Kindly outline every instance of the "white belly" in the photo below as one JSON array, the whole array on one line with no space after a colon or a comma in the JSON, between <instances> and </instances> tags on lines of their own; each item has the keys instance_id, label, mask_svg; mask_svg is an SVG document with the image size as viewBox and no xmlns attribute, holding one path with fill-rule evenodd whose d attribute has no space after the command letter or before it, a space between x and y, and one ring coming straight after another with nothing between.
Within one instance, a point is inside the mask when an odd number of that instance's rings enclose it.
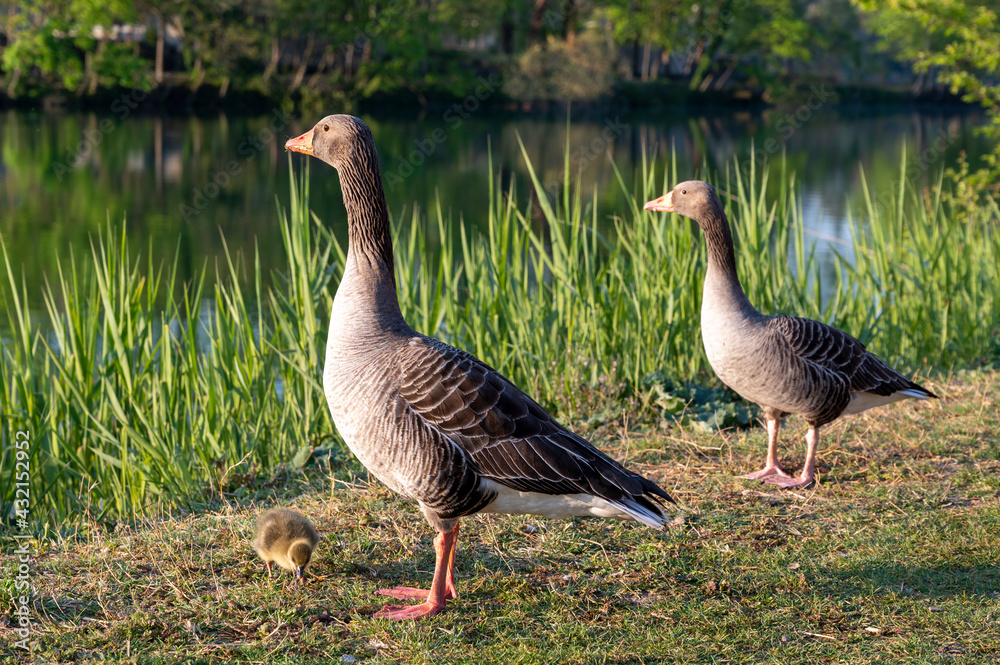
<instances>
[{"instance_id":1,"label":"white belly","mask_svg":"<svg viewBox=\"0 0 1000 665\"><path fill-rule=\"evenodd\" d=\"M510 514L530 514L553 518L564 518L576 516L590 516L633 519L630 515L603 499L587 494L552 495L530 492L524 492L512 489L484 478L483 482L484 490L497 491L497 498L480 512Z\"/></svg>"}]
</instances>

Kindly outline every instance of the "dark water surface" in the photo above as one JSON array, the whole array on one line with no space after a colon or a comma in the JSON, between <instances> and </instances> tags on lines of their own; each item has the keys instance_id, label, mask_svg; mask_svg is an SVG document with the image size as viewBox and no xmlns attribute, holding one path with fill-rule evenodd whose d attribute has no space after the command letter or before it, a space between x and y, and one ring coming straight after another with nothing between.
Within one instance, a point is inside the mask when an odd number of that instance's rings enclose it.
<instances>
[{"instance_id":1,"label":"dark water surface","mask_svg":"<svg viewBox=\"0 0 1000 665\"><path fill-rule=\"evenodd\" d=\"M963 150L974 164L985 147L974 130L984 120L980 113L955 110L870 109L863 111L803 107L697 116L610 116L572 121L567 132L566 120L479 114L464 118L438 110L413 119L365 117L374 133L381 158L389 207L394 217L415 207L432 211L438 199L446 215L485 225L490 167L504 169L503 185L516 178L520 198L528 200L529 183L518 135L543 183L562 182L567 139L573 176L579 173L586 193L597 189L599 218L610 226L610 218L627 210L625 200L614 174L612 159L632 188L644 153L656 161L659 174L674 148L683 177L703 177L702 164L718 173L736 158L746 162L753 151L776 160L784 153L799 188L807 229L817 241L820 260L838 243L849 242L848 209L861 204L860 167L876 193L893 190L898 179L901 154L905 144L912 176L931 183L943 167L953 166ZM110 223L119 230L124 219L132 250L151 249L155 261L169 261L178 253L182 278L222 255L222 235L231 250L252 253L256 243L266 275L284 263L275 205L288 206L289 160L282 143L311 126L318 118L288 118L277 111L269 116L166 117L129 115L109 108L107 113L85 113L7 111L0 113L0 232L16 274L22 274L30 291L37 294L45 276L54 279L56 258L89 253L91 239ZM346 239L338 179L333 170L315 161L311 166L312 208ZM291 160L298 170L306 158L296 155ZM775 172L768 189L777 191Z\"/></svg>"}]
</instances>

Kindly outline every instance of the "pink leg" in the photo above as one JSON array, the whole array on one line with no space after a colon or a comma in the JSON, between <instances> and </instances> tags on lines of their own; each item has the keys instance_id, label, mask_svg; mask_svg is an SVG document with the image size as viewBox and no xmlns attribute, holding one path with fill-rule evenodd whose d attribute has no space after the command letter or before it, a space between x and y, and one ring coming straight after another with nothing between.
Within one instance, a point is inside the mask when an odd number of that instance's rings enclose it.
<instances>
[{"instance_id":1,"label":"pink leg","mask_svg":"<svg viewBox=\"0 0 1000 665\"><path fill-rule=\"evenodd\" d=\"M436 563L434 577L429 591L407 587L397 587L389 589L379 589L375 593L399 599L412 599L425 600L420 604L406 607L387 605L373 616L380 618L388 618L394 620L418 619L436 614L444 608L446 600L457 597L453 578L454 552L459 532L458 523L450 533L439 533L435 540Z\"/></svg>"},{"instance_id":2,"label":"pink leg","mask_svg":"<svg viewBox=\"0 0 1000 665\"><path fill-rule=\"evenodd\" d=\"M746 474L740 477L752 480L761 480L770 479L777 480L791 478L779 467L777 456L777 438L780 427L780 419L765 415L765 420L768 436L768 447L766 463L764 467L758 471ZM765 482L772 482L772 480L768 480Z\"/></svg>"},{"instance_id":3,"label":"pink leg","mask_svg":"<svg viewBox=\"0 0 1000 665\"><path fill-rule=\"evenodd\" d=\"M810 426L806 436L807 444L806 456L803 468L800 476L796 478L782 478L774 477L766 479L764 482L776 485L782 488L802 488L807 487L813 484L815 479L815 469L819 436L817 427Z\"/></svg>"}]
</instances>

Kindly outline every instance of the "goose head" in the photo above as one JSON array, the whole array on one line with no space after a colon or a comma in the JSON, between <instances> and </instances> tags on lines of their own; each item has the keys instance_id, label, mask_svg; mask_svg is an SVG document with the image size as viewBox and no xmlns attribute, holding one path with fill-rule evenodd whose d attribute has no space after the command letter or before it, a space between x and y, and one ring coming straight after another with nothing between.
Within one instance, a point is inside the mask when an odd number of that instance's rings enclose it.
<instances>
[{"instance_id":1,"label":"goose head","mask_svg":"<svg viewBox=\"0 0 1000 665\"><path fill-rule=\"evenodd\" d=\"M721 202L714 187L703 181L692 180L678 183L674 189L663 196L648 202L644 205L644 209L665 212L672 212L692 218L704 227L705 223L717 219L724 219L724 214Z\"/></svg>"},{"instance_id":2,"label":"goose head","mask_svg":"<svg viewBox=\"0 0 1000 665\"><path fill-rule=\"evenodd\" d=\"M348 115L337 114L328 116L322 119L310 130L298 137L288 140L285 145L285 149L313 156L340 170L340 166L353 159L361 146L375 145L369 127L358 118Z\"/></svg>"}]
</instances>

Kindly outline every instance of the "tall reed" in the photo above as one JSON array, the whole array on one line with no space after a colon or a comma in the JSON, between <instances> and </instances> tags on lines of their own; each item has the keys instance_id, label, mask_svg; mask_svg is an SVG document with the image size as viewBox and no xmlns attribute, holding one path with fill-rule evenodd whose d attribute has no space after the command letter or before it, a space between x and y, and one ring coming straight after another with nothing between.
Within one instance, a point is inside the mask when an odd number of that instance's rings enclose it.
<instances>
[{"instance_id":1,"label":"tall reed","mask_svg":"<svg viewBox=\"0 0 1000 665\"><path fill-rule=\"evenodd\" d=\"M0 501L6 517L15 499L14 432L30 431L31 505L36 527L56 529L80 516L128 518L161 506L196 506L254 476L271 474L305 447L339 445L324 401L321 379L328 316L345 260L345 250L309 207L308 177L291 182L291 208L278 212L288 267L265 289L256 252L247 284L229 254L213 276L206 265L191 282L179 283L177 266L154 266L137 259L124 232L107 228L87 256L74 256L37 302L20 283L0 237L7 284L3 295L7 334L1 354ZM624 204L609 233L600 233L594 196L572 180L568 154L560 193L551 197L528 162L527 198L514 182L501 192L494 177L483 230L443 216L440 204L394 223L400 302L405 316L417 330L465 348L494 366L574 425L583 424L595 407L594 394L613 402L651 390L651 383L715 383L700 343L699 307L706 260L702 233L687 218L642 212L641 205L679 181L677 169L641 162L632 178L617 174ZM1000 279L1000 213L993 199L965 206L937 193L952 182L921 192L901 178L891 206L870 195L863 221L854 224L854 261L838 258L835 282L823 283L803 231L803 215L792 175L778 173L777 195L768 196L770 173L751 164L747 176L735 168L716 177L737 238L738 266L747 294L762 311L809 315L852 332L889 361L908 371L927 372L996 361L1000 355L997 314ZM343 225L343 209L324 212ZM430 243L427 227L431 226L441 242Z\"/></svg>"},{"instance_id":2,"label":"tall reed","mask_svg":"<svg viewBox=\"0 0 1000 665\"><path fill-rule=\"evenodd\" d=\"M0 496L6 516L14 499L12 438L18 429L31 432L31 505L33 515L50 529L83 514L98 518L139 515L156 505L196 504L248 474L271 472L300 448L333 436L316 369L322 358L324 318L329 310L326 265L331 248L315 252L310 243L307 179L293 185L292 218L280 213L289 270L277 279L278 288L263 291L259 262L254 256L251 284L244 287L228 250L211 289L207 289L209 267L201 268L191 282L179 284L176 264L165 267L145 265L130 251L124 225L119 233L109 228L93 244L90 256L59 268L59 281L46 286L42 299L47 317L43 324L32 320L29 296L17 284L5 247L0 246L7 270L7 328L14 334L5 342L0 367L0 391L4 414L0 468Z\"/></svg>"}]
</instances>

